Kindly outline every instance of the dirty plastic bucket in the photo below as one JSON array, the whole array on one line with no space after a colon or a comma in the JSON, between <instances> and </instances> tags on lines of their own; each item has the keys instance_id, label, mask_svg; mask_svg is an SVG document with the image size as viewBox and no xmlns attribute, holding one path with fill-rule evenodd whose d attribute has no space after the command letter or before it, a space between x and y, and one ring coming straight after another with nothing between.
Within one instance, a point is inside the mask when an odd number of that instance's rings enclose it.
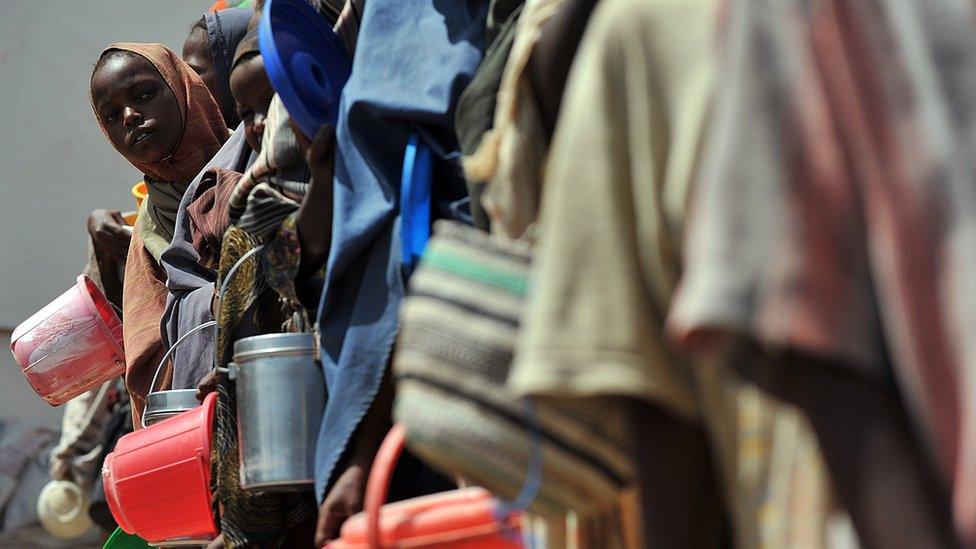
<instances>
[{"instance_id":1,"label":"dirty plastic bucket","mask_svg":"<svg viewBox=\"0 0 976 549\"><path fill-rule=\"evenodd\" d=\"M211 477L211 443L216 394L211 392L201 406L120 438L113 452L106 457L102 472L106 499L115 520L126 533L136 535L154 545L205 545L217 536L217 528L212 510Z\"/></svg>"},{"instance_id":2,"label":"dirty plastic bucket","mask_svg":"<svg viewBox=\"0 0 976 549\"><path fill-rule=\"evenodd\" d=\"M229 375L236 383L241 488L269 491L312 490L315 466L314 454L322 416L325 408L326 390L321 368L317 365L317 346L311 333L276 333L243 338L235 342L233 360L229 367Z\"/></svg>"},{"instance_id":3,"label":"dirty plastic bucket","mask_svg":"<svg viewBox=\"0 0 976 549\"><path fill-rule=\"evenodd\" d=\"M126 369L122 343L122 323L111 304L89 277L80 274L75 285L22 323L12 332L10 348L29 384L42 399L52 406L60 405L109 379L122 375Z\"/></svg>"}]
</instances>

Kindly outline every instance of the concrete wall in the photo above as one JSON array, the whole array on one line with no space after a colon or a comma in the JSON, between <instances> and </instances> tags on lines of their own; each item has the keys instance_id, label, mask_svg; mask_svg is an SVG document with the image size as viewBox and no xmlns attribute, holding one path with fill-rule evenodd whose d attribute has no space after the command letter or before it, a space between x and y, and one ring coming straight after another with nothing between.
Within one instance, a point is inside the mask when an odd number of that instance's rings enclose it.
<instances>
[{"instance_id":1,"label":"concrete wall","mask_svg":"<svg viewBox=\"0 0 976 549\"><path fill-rule=\"evenodd\" d=\"M191 24L211 5L209 0L0 0L0 203L0 328L12 328L71 285L85 263L85 220L89 211L103 206L127 211L135 206L129 190L141 175L112 149L95 122L87 99L91 67L104 46L113 41L161 42L178 52Z\"/></svg>"}]
</instances>

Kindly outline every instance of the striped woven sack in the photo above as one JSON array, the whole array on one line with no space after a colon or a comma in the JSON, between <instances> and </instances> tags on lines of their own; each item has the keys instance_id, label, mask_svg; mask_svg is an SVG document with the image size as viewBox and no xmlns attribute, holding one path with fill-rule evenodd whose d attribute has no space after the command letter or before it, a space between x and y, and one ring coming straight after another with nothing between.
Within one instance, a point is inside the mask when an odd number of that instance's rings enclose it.
<instances>
[{"instance_id":1,"label":"striped woven sack","mask_svg":"<svg viewBox=\"0 0 976 549\"><path fill-rule=\"evenodd\" d=\"M401 327L393 366L397 384L396 419L406 427L410 449L430 464L448 474L456 474L509 500L517 496L529 477L538 476L539 488L527 510L540 515L558 517L571 510L583 516L607 512L633 477L633 467L623 426L605 401L595 400L567 406L536 400L530 407L505 386L527 290L531 251L524 243L502 240L458 223L440 221L410 282L408 295L401 309Z\"/></svg>"}]
</instances>

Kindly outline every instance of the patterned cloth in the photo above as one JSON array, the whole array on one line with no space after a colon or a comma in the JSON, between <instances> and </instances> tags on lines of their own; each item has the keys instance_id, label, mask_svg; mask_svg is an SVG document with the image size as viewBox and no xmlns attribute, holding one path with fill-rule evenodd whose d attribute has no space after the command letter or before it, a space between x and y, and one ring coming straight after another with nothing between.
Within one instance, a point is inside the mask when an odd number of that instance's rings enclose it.
<instances>
[{"instance_id":1,"label":"patterned cloth","mask_svg":"<svg viewBox=\"0 0 976 549\"><path fill-rule=\"evenodd\" d=\"M428 462L449 474L455 473L511 502L533 475L533 462L538 458L541 476L538 491L530 501L522 502L532 512L560 519L570 510L588 518L612 512L624 487L633 482L634 474L626 423L612 413L615 403L610 399L564 402L538 402L528 412L525 404L506 384L529 283L530 249L524 243L491 237L479 230L455 223L440 222L410 283L410 291L401 310L401 326L394 362L397 391L395 419L407 428L410 447ZM608 539L598 547L610 547Z\"/></svg>"},{"instance_id":2,"label":"patterned cloth","mask_svg":"<svg viewBox=\"0 0 976 549\"><path fill-rule=\"evenodd\" d=\"M284 195L301 196L307 191L309 173L290 125L288 114L276 95L271 103L259 155L243 176L220 171L215 172L221 202L230 226L224 233L218 249L221 257L218 280L224 280L229 269L242 256L259 245L266 246L255 258L245 261L230 281L220 304L216 357L222 365L230 359L233 342L242 337L309 328L308 315L298 297L295 279L300 261L300 248L296 225L298 202ZM237 437L236 392L233 381L222 375L218 383L218 405L215 419L213 460L215 493L221 505L221 527L226 548L306 546L311 541L302 538L316 518L317 507L310 493L282 494L246 491L240 489ZM308 282L321 288L321 277Z\"/></svg>"},{"instance_id":3,"label":"patterned cloth","mask_svg":"<svg viewBox=\"0 0 976 549\"><path fill-rule=\"evenodd\" d=\"M301 543L295 539L317 512L314 497L309 493L280 494L255 491L244 491L240 487L235 384L226 376L221 376L217 386L218 400L214 423L214 442L212 452L213 488L220 506L220 523L225 548L252 547L289 547L307 545L308 539ZM227 363L235 339L252 335L279 332L289 315L279 306L279 298L274 292L261 290L267 285L258 282L269 271L258 268L261 261L253 257L243 263L227 286L227 291L220 303L217 351L223 365ZM221 281L238 259L257 245L257 241L242 229L232 226L225 233L221 252L220 277Z\"/></svg>"},{"instance_id":4,"label":"patterned cloth","mask_svg":"<svg viewBox=\"0 0 976 549\"><path fill-rule=\"evenodd\" d=\"M284 219L298 210L300 203L282 193L286 192L293 196L303 196L308 190L310 174L290 124L290 116L276 93L269 106L262 143L262 149L254 163L236 185L228 200L228 214L231 223L238 226L253 236L261 243L266 243L273 237Z\"/></svg>"},{"instance_id":5,"label":"patterned cloth","mask_svg":"<svg viewBox=\"0 0 976 549\"><path fill-rule=\"evenodd\" d=\"M976 240L976 95L972 94L976 76L976 7L970 2L915 2L899 0L746 1L732 2L727 41L728 57L688 243L688 267L671 321L674 332L686 342L725 332L747 334L772 353L788 347L849 366L853 373L879 380L892 372L937 470L952 493L956 531L967 547L976 547Z\"/></svg>"}]
</instances>

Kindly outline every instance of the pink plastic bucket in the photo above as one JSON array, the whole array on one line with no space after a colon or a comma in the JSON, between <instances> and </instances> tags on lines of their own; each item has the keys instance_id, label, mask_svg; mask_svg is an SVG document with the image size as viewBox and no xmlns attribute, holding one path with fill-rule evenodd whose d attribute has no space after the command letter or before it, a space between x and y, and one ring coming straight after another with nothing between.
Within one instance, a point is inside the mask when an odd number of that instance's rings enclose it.
<instances>
[{"instance_id":1,"label":"pink plastic bucket","mask_svg":"<svg viewBox=\"0 0 976 549\"><path fill-rule=\"evenodd\" d=\"M12 332L11 350L33 390L52 406L60 405L107 380L125 373L125 360L122 345L122 323L109 302L90 278L81 274L77 279L77 284L22 323Z\"/></svg>"},{"instance_id":2,"label":"pink plastic bucket","mask_svg":"<svg viewBox=\"0 0 976 549\"><path fill-rule=\"evenodd\" d=\"M203 405L121 437L114 450L104 461L102 474L107 502L115 520L126 533L137 535L155 545L180 545L198 541L204 544L218 535L212 508L211 479L211 448L212 426L217 394L211 393L205 399Z\"/></svg>"}]
</instances>

